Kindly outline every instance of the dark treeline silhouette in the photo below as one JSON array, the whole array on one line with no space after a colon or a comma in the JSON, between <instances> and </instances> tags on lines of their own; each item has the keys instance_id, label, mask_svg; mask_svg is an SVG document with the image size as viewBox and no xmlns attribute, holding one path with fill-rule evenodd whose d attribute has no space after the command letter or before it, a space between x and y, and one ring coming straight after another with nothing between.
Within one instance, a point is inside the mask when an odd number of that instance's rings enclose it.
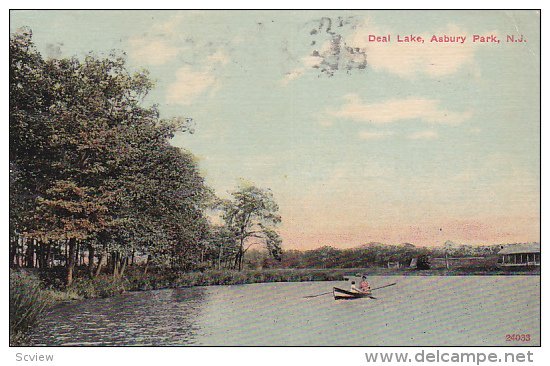
<instances>
[{"instance_id":1,"label":"dark treeline silhouette","mask_svg":"<svg viewBox=\"0 0 550 366\"><path fill-rule=\"evenodd\" d=\"M423 258L445 258L445 256L453 258L492 257L501 249L500 245L481 246L459 245L451 245L449 241L446 246L421 247L408 243L396 245L388 245L380 243L372 243L348 249L340 249L329 246L304 251L296 250L283 250L280 261L274 261L263 251L256 250L249 254L246 264L246 268L316 268L320 269L337 268L356 268L396 266L403 267L408 267L413 259Z\"/></svg>"}]
</instances>

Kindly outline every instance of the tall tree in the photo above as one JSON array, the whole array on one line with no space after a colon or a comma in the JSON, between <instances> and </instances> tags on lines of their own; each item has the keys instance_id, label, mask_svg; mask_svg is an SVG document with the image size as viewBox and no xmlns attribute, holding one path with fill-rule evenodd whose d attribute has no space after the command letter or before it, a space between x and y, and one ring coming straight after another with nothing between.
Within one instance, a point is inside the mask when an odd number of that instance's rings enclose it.
<instances>
[{"instance_id":1,"label":"tall tree","mask_svg":"<svg viewBox=\"0 0 550 366\"><path fill-rule=\"evenodd\" d=\"M31 31L25 30L10 36L10 204L11 247L17 249L17 237L22 236L41 243L50 242L67 243L67 283L71 284L78 248L88 248L91 273L96 252L100 252L97 274L108 255L112 258L114 275L122 275L130 253L139 250L145 253L161 253L169 256L172 263L192 263L205 228L204 201L208 192L192 155L170 145L169 141L177 131L188 131L189 121L184 119L161 120L156 106L144 106L144 100L153 85L145 71L130 73L126 68L124 57L113 55L103 58L88 56L81 60L76 58L44 60L33 45ZM32 259L34 244L26 246Z\"/></svg>"},{"instance_id":2,"label":"tall tree","mask_svg":"<svg viewBox=\"0 0 550 366\"><path fill-rule=\"evenodd\" d=\"M279 260L281 252L281 240L274 227L281 222L281 218L278 212L279 208L274 199L272 192L268 189L262 189L250 184L243 184L235 191L231 193L231 199L224 202L224 210L223 217L227 226L234 235L238 245L238 249L235 258L235 266L242 271L245 252L253 245L258 244L265 245L270 254Z\"/></svg>"}]
</instances>

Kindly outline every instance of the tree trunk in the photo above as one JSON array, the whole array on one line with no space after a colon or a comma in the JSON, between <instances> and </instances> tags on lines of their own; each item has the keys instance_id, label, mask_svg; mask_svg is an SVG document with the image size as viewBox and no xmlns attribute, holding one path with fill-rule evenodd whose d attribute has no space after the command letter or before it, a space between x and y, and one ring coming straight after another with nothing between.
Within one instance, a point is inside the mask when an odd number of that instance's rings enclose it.
<instances>
[{"instance_id":1,"label":"tree trunk","mask_svg":"<svg viewBox=\"0 0 550 366\"><path fill-rule=\"evenodd\" d=\"M15 267L16 265L17 250L18 238L19 237L15 236L10 238L10 268Z\"/></svg>"},{"instance_id":2,"label":"tree trunk","mask_svg":"<svg viewBox=\"0 0 550 366\"><path fill-rule=\"evenodd\" d=\"M89 244L88 257L88 270L90 277L93 277L94 262L95 254L95 247L91 244Z\"/></svg>"},{"instance_id":3,"label":"tree trunk","mask_svg":"<svg viewBox=\"0 0 550 366\"><path fill-rule=\"evenodd\" d=\"M37 241L36 244L36 259L35 264L37 268L43 268L46 266L44 265L45 259L44 260L45 253L44 246L42 241Z\"/></svg>"},{"instance_id":4,"label":"tree trunk","mask_svg":"<svg viewBox=\"0 0 550 366\"><path fill-rule=\"evenodd\" d=\"M147 274L148 269L150 260L151 259L151 255L150 254L147 256L144 272L144 274Z\"/></svg>"},{"instance_id":5,"label":"tree trunk","mask_svg":"<svg viewBox=\"0 0 550 366\"><path fill-rule=\"evenodd\" d=\"M69 242L65 241L64 251L65 255L65 261L64 265L67 266L68 262L68 243Z\"/></svg>"},{"instance_id":6,"label":"tree trunk","mask_svg":"<svg viewBox=\"0 0 550 366\"><path fill-rule=\"evenodd\" d=\"M243 267L244 251L244 238L241 234L240 243L240 245L238 255L238 270L241 271L242 271Z\"/></svg>"},{"instance_id":7,"label":"tree trunk","mask_svg":"<svg viewBox=\"0 0 550 366\"><path fill-rule=\"evenodd\" d=\"M25 266L29 268L33 268L34 266L34 239L29 239L31 240L26 239L27 243L26 254L25 262L26 262Z\"/></svg>"},{"instance_id":8,"label":"tree trunk","mask_svg":"<svg viewBox=\"0 0 550 366\"><path fill-rule=\"evenodd\" d=\"M52 245L51 241L48 241L46 255L46 268L51 268L52 266Z\"/></svg>"},{"instance_id":9,"label":"tree trunk","mask_svg":"<svg viewBox=\"0 0 550 366\"><path fill-rule=\"evenodd\" d=\"M75 252L75 265L78 266L80 265L80 242L77 242Z\"/></svg>"},{"instance_id":10,"label":"tree trunk","mask_svg":"<svg viewBox=\"0 0 550 366\"><path fill-rule=\"evenodd\" d=\"M95 272L94 277L96 277L100 274L102 269L105 264L107 257L106 253L102 253L100 256L99 260L98 265Z\"/></svg>"},{"instance_id":11,"label":"tree trunk","mask_svg":"<svg viewBox=\"0 0 550 366\"><path fill-rule=\"evenodd\" d=\"M220 245L220 247L218 259L218 270L222 269L221 268L221 264L223 248L223 245Z\"/></svg>"},{"instance_id":12,"label":"tree trunk","mask_svg":"<svg viewBox=\"0 0 550 366\"><path fill-rule=\"evenodd\" d=\"M68 250L67 271L67 286L71 285L73 281L73 275L75 264L75 258L76 240L75 238L71 238L68 243Z\"/></svg>"},{"instance_id":13,"label":"tree trunk","mask_svg":"<svg viewBox=\"0 0 550 366\"><path fill-rule=\"evenodd\" d=\"M124 256L121 261L120 270L118 276L121 277L122 277L126 268L128 261L128 257Z\"/></svg>"},{"instance_id":14,"label":"tree trunk","mask_svg":"<svg viewBox=\"0 0 550 366\"><path fill-rule=\"evenodd\" d=\"M118 257L118 252L114 252L112 256L113 268L112 274L115 278L117 277L119 264Z\"/></svg>"}]
</instances>

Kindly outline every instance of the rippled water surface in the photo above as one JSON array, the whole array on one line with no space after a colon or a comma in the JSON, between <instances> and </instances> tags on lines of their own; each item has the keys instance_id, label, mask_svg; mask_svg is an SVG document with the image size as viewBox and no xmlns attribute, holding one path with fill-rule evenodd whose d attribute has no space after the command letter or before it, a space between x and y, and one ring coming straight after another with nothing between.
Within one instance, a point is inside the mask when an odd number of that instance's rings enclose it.
<instances>
[{"instance_id":1,"label":"rippled water surface","mask_svg":"<svg viewBox=\"0 0 550 366\"><path fill-rule=\"evenodd\" d=\"M347 288L350 282L273 283L229 286L212 286L129 293L108 299L94 299L59 305L46 316L34 338L36 345L230 345L248 346L303 345L316 346L345 345L360 346L511 345L540 345L540 276L395 277L370 277L371 284L376 287L395 281L397 285L376 291L376 300L366 299L334 301L331 294L308 299L303 296L328 292L335 286ZM517 333L532 335L529 343L509 343L504 336Z\"/></svg>"}]
</instances>

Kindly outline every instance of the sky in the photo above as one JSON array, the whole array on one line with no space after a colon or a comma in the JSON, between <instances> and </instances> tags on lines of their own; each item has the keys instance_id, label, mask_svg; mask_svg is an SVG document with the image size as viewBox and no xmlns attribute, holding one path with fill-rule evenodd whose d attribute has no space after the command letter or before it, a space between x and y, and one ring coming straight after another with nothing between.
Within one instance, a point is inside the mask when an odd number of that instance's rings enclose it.
<instances>
[{"instance_id":1,"label":"sky","mask_svg":"<svg viewBox=\"0 0 550 366\"><path fill-rule=\"evenodd\" d=\"M163 117L193 117L196 133L176 135L171 144L194 152L207 183L223 198L243 180L271 189L280 207L283 249L309 249L325 245L347 248L375 241L390 244L440 245L449 240L459 243L482 244L540 241L540 14L534 11L11 11L10 31L29 26L38 49L47 58L107 54L112 50L125 51L130 70L147 69L157 85L145 102L158 104ZM466 36L464 43L429 42L433 36ZM501 43L472 43L473 35L495 36ZM399 37L422 36L425 43L397 42ZM508 35L523 36L526 42L506 42ZM376 42L368 39L390 35L390 42Z\"/></svg>"}]
</instances>

